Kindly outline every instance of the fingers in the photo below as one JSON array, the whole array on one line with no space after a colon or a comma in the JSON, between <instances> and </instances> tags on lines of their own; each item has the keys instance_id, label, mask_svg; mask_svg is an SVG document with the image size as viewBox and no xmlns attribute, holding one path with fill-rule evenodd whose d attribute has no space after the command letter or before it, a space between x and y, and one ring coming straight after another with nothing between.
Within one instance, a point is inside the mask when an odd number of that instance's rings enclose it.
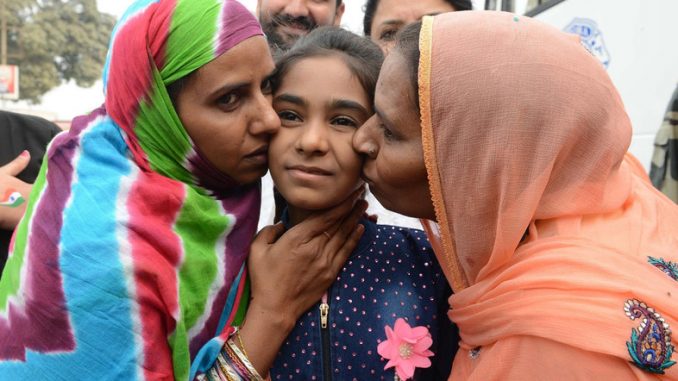
<instances>
[{"instance_id":1,"label":"fingers","mask_svg":"<svg viewBox=\"0 0 678 381\"><path fill-rule=\"evenodd\" d=\"M285 229L282 223L278 223L278 224L266 226L256 235L251 245L260 244L264 244L269 245L277 241L280 237L285 231Z\"/></svg>"},{"instance_id":2,"label":"fingers","mask_svg":"<svg viewBox=\"0 0 678 381\"><path fill-rule=\"evenodd\" d=\"M281 223L264 227L254 238L250 246L250 252L248 258L248 264L251 277L252 276L263 267L265 269L270 258L269 256L271 245L275 243L284 232L284 227Z\"/></svg>"},{"instance_id":3,"label":"fingers","mask_svg":"<svg viewBox=\"0 0 678 381\"><path fill-rule=\"evenodd\" d=\"M30 154L26 149L22 153L13 160L0 168L0 174L3 174L11 176L17 176L26 168L30 161Z\"/></svg>"},{"instance_id":4,"label":"fingers","mask_svg":"<svg viewBox=\"0 0 678 381\"><path fill-rule=\"evenodd\" d=\"M345 246L346 242L351 240L356 229L360 228L364 230L363 226L358 224L363 215L364 212L367 207L367 203L363 200L359 200L356 204L350 215L343 221L339 227L333 234L331 239L325 245L323 255L328 256L327 261L330 262L334 260L332 258ZM362 233L357 237L359 238Z\"/></svg>"},{"instance_id":5,"label":"fingers","mask_svg":"<svg viewBox=\"0 0 678 381\"><path fill-rule=\"evenodd\" d=\"M352 232L348 238L344 242L343 246L337 251L335 255L331 257L331 265L332 269L336 269L335 275L346 261L350 255L357 246L364 232L365 228L363 225L358 225Z\"/></svg>"},{"instance_id":6,"label":"fingers","mask_svg":"<svg viewBox=\"0 0 678 381\"><path fill-rule=\"evenodd\" d=\"M363 216L367 207L367 202L363 200L358 200L354 206L350 214L339 224L335 225L335 228L328 231L332 236L333 240L343 241L348 238L353 231L360 220Z\"/></svg>"},{"instance_id":7,"label":"fingers","mask_svg":"<svg viewBox=\"0 0 678 381\"><path fill-rule=\"evenodd\" d=\"M331 209L327 210L319 211L309 217L301 224L296 226L303 226L305 233L309 240L316 236L329 234L330 238L338 230L340 223L351 211L355 207L356 203L362 196L364 192L364 188L361 187L354 192L340 204Z\"/></svg>"}]
</instances>

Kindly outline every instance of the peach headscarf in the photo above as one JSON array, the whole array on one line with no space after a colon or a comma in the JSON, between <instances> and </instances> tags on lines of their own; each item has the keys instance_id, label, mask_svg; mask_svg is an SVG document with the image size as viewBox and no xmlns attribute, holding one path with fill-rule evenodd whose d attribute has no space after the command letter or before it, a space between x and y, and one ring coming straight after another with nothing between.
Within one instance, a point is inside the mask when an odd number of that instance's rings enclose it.
<instances>
[{"instance_id":1,"label":"peach headscarf","mask_svg":"<svg viewBox=\"0 0 678 381\"><path fill-rule=\"evenodd\" d=\"M631 125L620 98L602 66L589 54L576 38L534 20L499 12L458 12L424 18L420 41L419 90L425 158L440 235L430 234L455 293L450 300L450 318L460 327L461 348L455 359L451 380L593 379L652 379L662 372L667 379L678 379L678 366L673 366L671 328L678 327L678 207L652 187L638 162L626 152L630 142Z\"/></svg>"}]
</instances>

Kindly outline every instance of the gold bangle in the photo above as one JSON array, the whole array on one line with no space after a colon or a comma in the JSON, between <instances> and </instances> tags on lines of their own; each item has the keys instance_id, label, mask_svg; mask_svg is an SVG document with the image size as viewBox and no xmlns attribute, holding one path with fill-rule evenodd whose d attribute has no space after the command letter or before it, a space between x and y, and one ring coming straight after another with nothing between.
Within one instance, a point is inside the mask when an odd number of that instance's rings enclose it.
<instances>
[{"instance_id":1,"label":"gold bangle","mask_svg":"<svg viewBox=\"0 0 678 381\"><path fill-rule=\"evenodd\" d=\"M245 357L249 358L247 353L243 342L240 333L240 328L236 329L235 334L237 338L240 348L245 356Z\"/></svg>"},{"instance_id":2,"label":"gold bangle","mask_svg":"<svg viewBox=\"0 0 678 381\"><path fill-rule=\"evenodd\" d=\"M264 381L264 380L250 362L249 360L236 344L232 340L228 339L227 344L230 348L235 354L249 372L250 373L251 381Z\"/></svg>"}]
</instances>

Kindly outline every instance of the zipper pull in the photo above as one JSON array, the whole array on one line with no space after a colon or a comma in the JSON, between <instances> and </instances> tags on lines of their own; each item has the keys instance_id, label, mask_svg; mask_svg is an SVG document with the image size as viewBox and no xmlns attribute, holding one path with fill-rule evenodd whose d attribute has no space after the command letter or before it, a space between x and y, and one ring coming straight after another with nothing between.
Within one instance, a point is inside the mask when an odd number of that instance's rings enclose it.
<instances>
[{"instance_id":1,"label":"zipper pull","mask_svg":"<svg viewBox=\"0 0 678 381\"><path fill-rule=\"evenodd\" d=\"M327 293L325 293L322 298L322 301L319 307L320 313L321 328L323 329L327 329L328 327L328 323L329 305L327 302Z\"/></svg>"}]
</instances>

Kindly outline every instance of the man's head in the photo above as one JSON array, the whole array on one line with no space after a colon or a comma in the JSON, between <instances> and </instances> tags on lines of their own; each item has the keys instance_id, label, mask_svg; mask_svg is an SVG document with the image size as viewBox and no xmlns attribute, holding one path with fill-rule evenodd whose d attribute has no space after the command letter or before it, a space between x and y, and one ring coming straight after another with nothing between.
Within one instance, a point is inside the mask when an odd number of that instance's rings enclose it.
<instances>
[{"instance_id":1,"label":"man's head","mask_svg":"<svg viewBox=\"0 0 678 381\"><path fill-rule=\"evenodd\" d=\"M330 25L339 26L345 9L345 5L342 0L257 0L257 13L259 20L271 46L285 50L290 48L298 38L306 34L318 26Z\"/></svg>"}]
</instances>

